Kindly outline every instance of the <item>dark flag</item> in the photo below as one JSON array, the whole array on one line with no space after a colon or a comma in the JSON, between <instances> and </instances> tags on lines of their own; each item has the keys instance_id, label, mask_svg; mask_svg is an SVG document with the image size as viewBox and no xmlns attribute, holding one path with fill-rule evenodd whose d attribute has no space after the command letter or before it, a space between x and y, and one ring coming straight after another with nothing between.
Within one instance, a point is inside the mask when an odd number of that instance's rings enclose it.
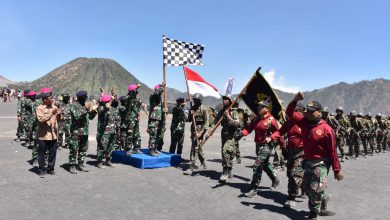
<instances>
[{"instance_id":1,"label":"dark flag","mask_svg":"<svg viewBox=\"0 0 390 220\"><path fill-rule=\"evenodd\" d=\"M252 111L252 112L257 113L257 104L262 101L266 100L270 102L269 109L272 115L278 120L283 117L283 113L284 109L280 102L278 97L269 84L260 72L260 68L258 68L241 97L241 98Z\"/></svg>"}]
</instances>

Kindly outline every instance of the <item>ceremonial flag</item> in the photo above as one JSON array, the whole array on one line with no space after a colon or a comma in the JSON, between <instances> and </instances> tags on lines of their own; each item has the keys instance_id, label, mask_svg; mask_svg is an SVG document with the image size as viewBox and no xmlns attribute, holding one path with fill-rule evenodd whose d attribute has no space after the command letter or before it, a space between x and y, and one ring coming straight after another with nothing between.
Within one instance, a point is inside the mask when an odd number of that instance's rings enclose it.
<instances>
[{"instance_id":1,"label":"ceremonial flag","mask_svg":"<svg viewBox=\"0 0 390 220\"><path fill-rule=\"evenodd\" d=\"M225 95L231 95L232 91L234 78L230 77L232 78L229 78L229 79L225 87L226 87L226 90Z\"/></svg>"},{"instance_id":2,"label":"ceremonial flag","mask_svg":"<svg viewBox=\"0 0 390 220\"><path fill-rule=\"evenodd\" d=\"M252 77L251 81L247 87L241 98L251 110L255 113L257 113L257 103L266 99L270 98L270 102L269 109L272 115L278 120L282 117L283 107L280 102L278 97L269 84L260 72L260 67L256 72L254 76Z\"/></svg>"},{"instance_id":3,"label":"ceremonial flag","mask_svg":"<svg viewBox=\"0 0 390 220\"><path fill-rule=\"evenodd\" d=\"M180 41L168 38L163 35L163 63L169 66L173 66L196 65L203 65L201 61L204 48L204 45L197 44Z\"/></svg>"},{"instance_id":4,"label":"ceremonial flag","mask_svg":"<svg viewBox=\"0 0 390 220\"><path fill-rule=\"evenodd\" d=\"M188 85L188 89L190 94L200 93L204 96L212 96L218 98L222 97L221 96L218 92L218 90L212 85L204 80L199 74L192 70L186 67L183 68L185 72Z\"/></svg>"}]
</instances>

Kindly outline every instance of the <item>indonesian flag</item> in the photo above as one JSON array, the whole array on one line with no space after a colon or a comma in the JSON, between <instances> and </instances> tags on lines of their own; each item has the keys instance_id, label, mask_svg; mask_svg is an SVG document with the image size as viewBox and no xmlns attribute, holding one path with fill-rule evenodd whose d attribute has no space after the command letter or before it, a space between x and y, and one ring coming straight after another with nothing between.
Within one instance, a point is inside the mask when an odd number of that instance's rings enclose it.
<instances>
[{"instance_id":1,"label":"indonesian flag","mask_svg":"<svg viewBox=\"0 0 390 220\"><path fill-rule=\"evenodd\" d=\"M199 93L203 95L204 96L212 96L217 98L221 98L221 95L219 94L217 89L212 85L204 80L199 74L192 70L184 66L184 70L186 74L188 85L189 93L192 94Z\"/></svg>"}]
</instances>

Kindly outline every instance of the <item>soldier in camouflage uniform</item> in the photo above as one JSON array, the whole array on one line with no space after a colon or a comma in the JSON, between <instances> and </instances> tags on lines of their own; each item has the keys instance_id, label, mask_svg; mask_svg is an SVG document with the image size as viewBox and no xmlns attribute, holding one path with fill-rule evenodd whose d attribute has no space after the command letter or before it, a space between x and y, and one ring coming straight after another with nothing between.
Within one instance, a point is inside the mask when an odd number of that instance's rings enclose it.
<instances>
[{"instance_id":1,"label":"soldier in camouflage uniform","mask_svg":"<svg viewBox=\"0 0 390 220\"><path fill-rule=\"evenodd\" d=\"M71 133L71 138L69 144L69 155L70 171L72 174L76 174L76 166L78 161L77 170L84 172L88 172L84 164L85 158L88 148L88 133L89 120L91 120L95 117L97 113L96 109L98 109L96 105L88 109L85 104L88 97L86 91L82 90L76 93L77 98L77 102L72 104L70 107L71 127L70 131Z\"/></svg>"},{"instance_id":2,"label":"soldier in camouflage uniform","mask_svg":"<svg viewBox=\"0 0 390 220\"><path fill-rule=\"evenodd\" d=\"M22 107L24 112L23 125L26 131L25 147L29 148L30 150L33 146L33 130L35 118L35 113L34 102L36 97L36 93L35 91L31 91L26 95L26 99Z\"/></svg>"},{"instance_id":3,"label":"soldier in camouflage uniform","mask_svg":"<svg viewBox=\"0 0 390 220\"><path fill-rule=\"evenodd\" d=\"M140 109L143 104L137 96L138 92L139 84L131 84L128 88L128 94L123 101L123 105L119 109L121 117L121 135L123 146L126 151L126 156L131 156L132 152L138 154L143 154L140 150L141 146L141 138L139 130Z\"/></svg>"},{"instance_id":4,"label":"soldier in camouflage uniform","mask_svg":"<svg viewBox=\"0 0 390 220\"><path fill-rule=\"evenodd\" d=\"M22 94L18 94L17 109L17 115L18 125L17 130L16 137L15 141L19 142L22 136L24 139L25 133L25 131L22 122L21 117L22 119L22 104L25 100L25 98Z\"/></svg>"},{"instance_id":5,"label":"soldier in camouflage uniform","mask_svg":"<svg viewBox=\"0 0 390 220\"><path fill-rule=\"evenodd\" d=\"M243 110L236 105L228 110L227 109L232 103L231 96L223 96L223 107L217 114L212 125L214 125L223 117L221 124L222 128L221 133L221 140L222 144L221 148L222 160L222 166L223 170L219 180L224 183L228 178L232 178L232 170L233 166L232 161L236 154L237 144L238 141L234 138L234 134L242 128L244 127L244 123L240 114L243 114Z\"/></svg>"},{"instance_id":6,"label":"soldier in camouflage uniform","mask_svg":"<svg viewBox=\"0 0 390 220\"><path fill-rule=\"evenodd\" d=\"M114 150L120 150L122 149L121 136L120 128L121 122L121 117L119 109L120 109L120 100L119 100L115 98L115 99L112 100L111 107L114 109L113 112L115 124L114 143L113 151Z\"/></svg>"},{"instance_id":7,"label":"soldier in camouflage uniform","mask_svg":"<svg viewBox=\"0 0 390 220\"><path fill-rule=\"evenodd\" d=\"M371 156L373 156L375 149L376 137L376 133L378 125L378 123L375 118L372 118L372 114L371 113L367 113L365 117L366 126L368 131L367 137L367 141L370 147L371 151Z\"/></svg>"},{"instance_id":8,"label":"soldier in camouflage uniform","mask_svg":"<svg viewBox=\"0 0 390 220\"><path fill-rule=\"evenodd\" d=\"M355 152L355 158L358 158L360 149L359 141L361 140L361 134L364 134L365 125L361 117L357 117L358 113L357 113L354 111L352 111L350 115L350 122L351 126L350 133L350 145L349 152L351 157L353 154L352 149L352 147Z\"/></svg>"},{"instance_id":9,"label":"soldier in camouflage uniform","mask_svg":"<svg viewBox=\"0 0 390 220\"><path fill-rule=\"evenodd\" d=\"M206 170L205 157L202 148L200 145L203 139L205 134L209 128L209 113L207 107L202 104L203 96L199 93L195 93L193 97L194 105L191 107L188 118L188 121L192 122L191 127L191 140L192 142L190 156L190 167L183 173L186 175L191 175L196 167L195 163L198 157L201 163L202 168Z\"/></svg>"},{"instance_id":10,"label":"soldier in camouflage uniform","mask_svg":"<svg viewBox=\"0 0 390 220\"><path fill-rule=\"evenodd\" d=\"M369 136L368 129L368 125L367 120L363 117L363 113L361 112L359 112L357 116L361 121L363 126L362 129L359 130L359 135L363 146L364 152L364 157L367 157L368 153L368 134Z\"/></svg>"},{"instance_id":11,"label":"soldier in camouflage uniform","mask_svg":"<svg viewBox=\"0 0 390 220\"><path fill-rule=\"evenodd\" d=\"M70 121L71 123L69 109L71 105L70 102L70 95L69 93L66 93L62 94L62 100L58 105L61 110L61 118L58 122L58 128L59 126L58 133L58 147L68 148L70 137ZM65 136L65 141L64 138L64 134Z\"/></svg>"},{"instance_id":12,"label":"soldier in camouflage uniform","mask_svg":"<svg viewBox=\"0 0 390 220\"><path fill-rule=\"evenodd\" d=\"M345 159L349 159L349 158L345 156L345 152L344 147L346 144L346 140L348 137L348 130L350 126L348 118L344 117L343 112L343 110L341 106L339 106L336 110L336 114L335 118L340 126L339 127L337 131L335 131L336 139L336 145L341 155L340 163L341 162L343 162L345 157Z\"/></svg>"},{"instance_id":13,"label":"soldier in camouflage uniform","mask_svg":"<svg viewBox=\"0 0 390 220\"><path fill-rule=\"evenodd\" d=\"M170 129L171 133L171 143L169 152L174 155L177 146L177 154L181 155L184 141L184 136L186 117L184 110L186 103L184 99L184 98L179 97L181 98L176 99L176 106L173 108L172 113L172 121Z\"/></svg>"},{"instance_id":14,"label":"soldier in camouflage uniform","mask_svg":"<svg viewBox=\"0 0 390 220\"><path fill-rule=\"evenodd\" d=\"M378 123L377 134L377 148L378 152L382 152L384 153L386 149L386 146L388 137L388 128L386 123L386 119L384 118L382 114L377 114L376 117Z\"/></svg>"},{"instance_id":15,"label":"soldier in camouflage uniform","mask_svg":"<svg viewBox=\"0 0 390 220\"><path fill-rule=\"evenodd\" d=\"M148 127L147 131L149 135L149 147L151 156L157 156L159 155L158 151L161 151L162 147L164 143L163 141L165 129L165 115L164 108L161 95L164 90L165 83L159 84L154 87L154 93L150 95L149 102L150 103L149 110L149 114Z\"/></svg>"},{"instance_id":16,"label":"soldier in camouflage uniform","mask_svg":"<svg viewBox=\"0 0 390 220\"><path fill-rule=\"evenodd\" d=\"M115 134L116 128L116 117L115 113L116 109L112 107L111 108L112 98L110 95L106 94L101 96L100 101L101 105L97 109L98 114L98 118L97 131L96 137L98 145L97 150L97 156L98 160L97 167L100 168L104 168L103 160L106 160L106 166L113 168L115 167L111 162L111 155L114 145Z\"/></svg>"}]
</instances>

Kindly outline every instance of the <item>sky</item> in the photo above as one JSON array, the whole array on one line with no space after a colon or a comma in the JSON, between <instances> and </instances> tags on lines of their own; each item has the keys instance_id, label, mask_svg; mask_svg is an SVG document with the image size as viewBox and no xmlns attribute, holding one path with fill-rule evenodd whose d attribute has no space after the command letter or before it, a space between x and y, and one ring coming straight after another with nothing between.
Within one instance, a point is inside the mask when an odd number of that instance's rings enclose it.
<instances>
[{"instance_id":1,"label":"sky","mask_svg":"<svg viewBox=\"0 0 390 220\"><path fill-rule=\"evenodd\" d=\"M251 1L207 0L188 1L178 0L151 1L147 0L117 0L113 1L93 0L24 0L0 0L0 75L14 81L28 81L37 79L58 67L78 57L87 57L110 58L115 60L141 81L152 87L162 81L162 34L174 39L206 45L202 60L205 66L189 66L222 92L229 77L234 77L233 93L238 93L258 67L262 66L262 71L273 87L289 92L306 91L325 87L342 81L349 83L380 78L390 79L390 1L329 0L325 1L299 0L295 1L281 0L255 0ZM186 89L182 67L167 67L167 86L183 91Z\"/></svg>"}]
</instances>

